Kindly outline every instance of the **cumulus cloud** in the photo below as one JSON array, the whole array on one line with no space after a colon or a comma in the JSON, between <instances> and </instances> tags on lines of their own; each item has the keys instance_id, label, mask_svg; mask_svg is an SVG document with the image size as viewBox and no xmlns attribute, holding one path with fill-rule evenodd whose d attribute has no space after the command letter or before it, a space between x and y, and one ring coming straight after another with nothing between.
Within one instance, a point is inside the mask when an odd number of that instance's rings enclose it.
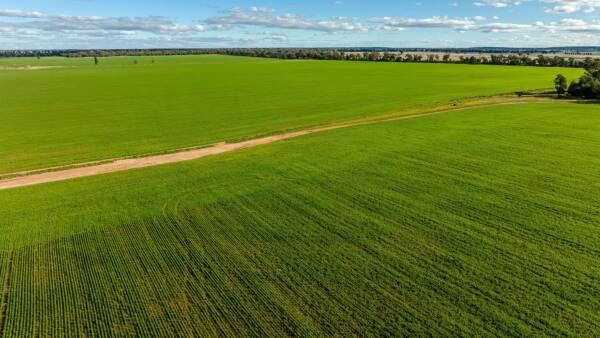
<instances>
[{"instance_id":1,"label":"cumulus cloud","mask_svg":"<svg viewBox=\"0 0 600 338\"><path fill-rule=\"evenodd\" d=\"M543 33L572 34L600 34L600 22L596 21L587 21L579 19L563 19L559 21L547 23L541 22L537 22L533 24L494 23L486 24L476 27L477 30L482 32L489 33L507 32L512 33L532 33L536 32Z\"/></svg>"},{"instance_id":2,"label":"cumulus cloud","mask_svg":"<svg viewBox=\"0 0 600 338\"><path fill-rule=\"evenodd\" d=\"M146 32L156 34L181 34L198 33L204 31L204 27L200 25L180 24L159 16L153 17L116 17L52 15L36 12L26 12L18 10L0 10L0 17L20 18L29 20L9 21L0 21L0 26L5 29L20 30L35 30L48 32L65 31L96 32L102 31L117 32L129 31L136 32Z\"/></svg>"},{"instance_id":3,"label":"cumulus cloud","mask_svg":"<svg viewBox=\"0 0 600 338\"><path fill-rule=\"evenodd\" d=\"M235 26L255 26L273 28L321 31L326 32L364 32L368 31L368 27L360 23L335 20L315 20L290 13L279 15L272 15L276 11L258 10L254 7L248 9L234 8L229 11L229 15L211 18L203 22L213 29L221 30L225 29L229 29Z\"/></svg>"},{"instance_id":4,"label":"cumulus cloud","mask_svg":"<svg viewBox=\"0 0 600 338\"><path fill-rule=\"evenodd\" d=\"M575 33L589 34L600 33L600 21L587 21L580 19L563 19L557 22L546 23L539 21L531 24L525 23L495 22L486 23L484 18L477 17L460 19L454 19L446 17L434 17L422 19L406 18L393 18L385 17L383 18L373 18L369 20L372 23L378 23L384 25L377 29L394 28L402 29L415 28L447 28L462 32L467 31L486 33L545 33L549 32L554 33Z\"/></svg>"},{"instance_id":5,"label":"cumulus cloud","mask_svg":"<svg viewBox=\"0 0 600 338\"><path fill-rule=\"evenodd\" d=\"M492 23L488 24L482 25L476 28L478 29L476 30L487 33L508 32L519 32L531 30L533 26L526 24L502 23Z\"/></svg>"},{"instance_id":6,"label":"cumulus cloud","mask_svg":"<svg viewBox=\"0 0 600 338\"><path fill-rule=\"evenodd\" d=\"M552 7L545 11L550 13L567 14L582 11L590 13L596 10L594 9L600 8L600 0L541 0L542 2L547 3L552 5Z\"/></svg>"},{"instance_id":7,"label":"cumulus cloud","mask_svg":"<svg viewBox=\"0 0 600 338\"><path fill-rule=\"evenodd\" d=\"M459 30L463 30L468 29L474 26L476 20L472 20L467 18L461 19L455 19L447 17L435 16L434 17L421 19L407 18L392 18L388 17L378 18L372 18L368 20L373 23L379 23L391 27L396 27L407 28L411 27L422 28L451 28Z\"/></svg>"},{"instance_id":8,"label":"cumulus cloud","mask_svg":"<svg viewBox=\"0 0 600 338\"><path fill-rule=\"evenodd\" d=\"M519 0L481 0L473 3L474 5L479 7L488 6L498 8L503 8L520 5L523 2Z\"/></svg>"},{"instance_id":9,"label":"cumulus cloud","mask_svg":"<svg viewBox=\"0 0 600 338\"><path fill-rule=\"evenodd\" d=\"M595 11L595 9L600 8L600 0L537 0L541 3L549 4L551 7L546 10L547 13L566 14L582 11L588 13ZM524 2L533 0L479 0L473 3L476 6L482 7L485 6L499 8L504 8L521 5Z\"/></svg>"},{"instance_id":10,"label":"cumulus cloud","mask_svg":"<svg viewBox=\"0 0 600 338\"><path fill-rule=\"evenodd\" d=\"M581 33L600 34L600 21L587 22L583 20L577 19L563 19L557 23L552 23L552 27L557 27L558 30L566 31L572 33Z\"/></svg>"},{"instance_id":11,"label":"cumulus cloud","mask_svg":"<svg viewBox=\"0 0 600 338\"><path fill-rule=\"evenodd\" d=\"M37 12L26 12L21 10L13 9L0 9L0 17L6 17L27 18L43 18L47 17L47 15L43 13Z\"/></svg>"}]
</instances>

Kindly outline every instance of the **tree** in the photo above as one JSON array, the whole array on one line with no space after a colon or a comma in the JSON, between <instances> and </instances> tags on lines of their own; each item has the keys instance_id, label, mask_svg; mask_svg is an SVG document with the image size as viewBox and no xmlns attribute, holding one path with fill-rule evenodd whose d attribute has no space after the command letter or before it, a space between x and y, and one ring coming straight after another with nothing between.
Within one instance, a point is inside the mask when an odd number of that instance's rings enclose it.
<instances>
[{"instance_id":1,"label":"tree","mask_svg":"<svg viewBox=\"0 0 600 338\"><path fill-rule=\"evenodd\" d=\"M568 91L571 96L580 97L590 99L600 99L600 61L586 61L587 64L586 69L586 73L577 81L573 81L569 87Z\"/></svg>"},{"instance_id":2,"label":"tree","mask_svg":"<svg viewBox=\"0 0 600 338\"><path fill-rule=\"evenodd\" d=\"M560 74L558 74L555 79L554 81L555 87L556 90L558 95L562 95L566 92L567 88L567 79L564 75Z\"/></svg>"},{"instance_id":3,"label":"tree","mask_svg":"<svg viewBox=\"0 0 600 338\"><path fill-rule=\"evenodd\" d=\"M567 91L570 96L578 97L581 96L580 85L580 81L577 81L573 80L570 84Z\"/></svg>"}]
</instances>

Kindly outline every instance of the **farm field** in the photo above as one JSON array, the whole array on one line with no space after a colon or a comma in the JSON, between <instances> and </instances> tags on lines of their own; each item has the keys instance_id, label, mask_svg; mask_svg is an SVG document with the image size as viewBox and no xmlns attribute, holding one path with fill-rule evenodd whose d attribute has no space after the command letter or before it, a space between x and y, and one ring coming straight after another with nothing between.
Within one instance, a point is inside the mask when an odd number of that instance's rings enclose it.
<instances>
[{"instance_id":1,"label":"farm field","mask_svg":"<svg viewBox=\"0 0 600 338\"><path fill-rule=\"evenodd\" d=\"M598 236L600 191L600 109L594 104L557 103L484 107L413 119L328 131L242 151L182 163L9 190L0 191L0 274L10 281L4 336L61 336L76 333L82 336L219 336L324 336L596 336L600 331L600 240ZM322 118L348 118L356 114L373 114L433 99L446 100L477 91L475 84L454 82L444 89L455 88L459 93L408 95L375 104L378 93L372 93L372 110L361 110L348 102L349 114L341 116L342 109L320 115L315 103L312 117L291 122L296 114L281 118L281 125L242 130L235 137L301 123L316 123ZM546 75L514 83L508 80L494 88L479 84L482 90L499 92L544 85ZM300 75L308 67L331 67L341 75L347 64L265 62L263 67L293 67ZM407 73L411 65L357 64L366 73L387 67L404 66ZM57 155L65 161L77 158L57 146Z\"/></svg>"},{"instance_id":2,"label":"farm field","mask_svg":"<svg viewBox=\"0 0 600 338\"><path fill-rule=\"evenodd\" d=\"M427 64L359 63L323 61L289 61L220 56L172 56L168 57L124 57L102 58L96 67L90 58L34 58L0 59L0 90L2 94L0 112L0 175L18 172L128 156L136 156L210 144L223 141L243 139L338 121L396 113L400 114L406 109L470 97L552 87L552 79L559 71L571 79L581 74L581 70L570 69L461 65Z\"/></svg>"}]
</instances>

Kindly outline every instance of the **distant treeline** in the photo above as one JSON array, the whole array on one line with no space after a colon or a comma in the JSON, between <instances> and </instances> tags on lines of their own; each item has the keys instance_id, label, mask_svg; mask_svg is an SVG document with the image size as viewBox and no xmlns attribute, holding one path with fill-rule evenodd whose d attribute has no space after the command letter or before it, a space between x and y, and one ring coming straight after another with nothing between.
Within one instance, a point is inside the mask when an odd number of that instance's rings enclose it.
<instances>
[{"instance_id":1,"label":"distant treeline","mask_svg":"<svg viewBox=\"0 0 600 338\"><path fill-rule=\"evenodd\" d=\"M537 55L530 53L514 53L502 54L498 51L485 54L473 55L466 55L460 53L483 53L483 50L469 49L443 52L423 49L408 51L401 50L393 51L386 49L377 49L369 51L361 48L353 49L308 49L286 48L232 48L214 49L144 49L100 50L54 50L32 51L0 51L0 57L43 57L50 56L73 57L143 56L186 55L217 54L222 55L243 56L284 59L346 60L351 61L394 62L419 62L442 63L477 64L553 67L575 67L586 68L595 62L590 56L584 59L579 58L544 55L545 51Z\"/></svg>"},{"instance_id":2,"label":"distant treeline","mask_svg":"<svg viewBox=\"0 0 600 338\"><path fill-rule=\"evenodd\" d=\"M512 54L506 55L500 54L478 55L460 55L448 53L443 54L437 53L426 54L421 52L417 54L406 52L350 52L334 50L276 49L224 49L216 53L220 54L285 59L307 59L330 60L365 61L386 62L419 62L442 63L479 64L505 65L528 66L555 67L586 67L594 63L594 59L590 57L583 59L577 59L572 57L546 56L542 54L534 56L526 54Z\"/></svg>"}]
</instances>

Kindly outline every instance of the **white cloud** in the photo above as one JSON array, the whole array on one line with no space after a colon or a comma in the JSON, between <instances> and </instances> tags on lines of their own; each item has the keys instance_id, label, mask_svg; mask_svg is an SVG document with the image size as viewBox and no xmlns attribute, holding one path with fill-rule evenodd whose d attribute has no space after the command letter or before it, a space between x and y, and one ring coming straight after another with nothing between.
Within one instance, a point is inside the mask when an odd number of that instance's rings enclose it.
<instances>
[{"instance_id":1,"label":"white cloud","mask_svg":"<svg viewBox=\"0 0 600 338\"><path fill-rule=\"evenodd\" d=\"M229 15L211 18L204 22L213 29L224 30L236 26L255 26L273 28L305 30L311 30L327 32L364 32L368 31L368 27L360 23L339 21L337 20L316 20L289 13L281 15L269 15L274 12L256 11L251 8L247 9L233 8Z\"/></svg>"},{"instance_id":2,"label":"white cloud","mask_svg":"<svg viewBox=\"0 0 600 338\"><path fill-rule=\"evenodd\" d=\"M474 27L476 21L467 18L461 19L454 19L447 17L433 16L435 17L421 19L407 18L392 18L388 17L378 18L372 18L368 20L373 23L379 23L391 27L396 27L407 28L411 27L420 28L450 28L458 30L465 30Z\"/></svg>"},{"instance_id":3,"label":"white cloud","mask_svg":"<svg viewBox=\"0 0 600 338\"><path fill-rule=\"evenodd\" d=\"M583 20L577 19L563 19L557 23L552 23L552 26L559 30L566 31L572 33L583 33L600 34L600 21L587 22ZM595 36L598 37L598 35Z\"/></svg>"},{"instance_id":4,"label":"white cloud","mask_svg":"<svg viewBox=\"0 0 600 338\"><path fill-rule=\"evenodd\" d=\"M523 2L519 0L481 0L473 3L474 5L479 7L488 6L498 8L505 8L513 6L517 6L521 4Z\"/></svg>"},{"instance_id":5,"label":"white cloud","mask_svg":"<svg viewBox=\"0 0 600 338\"><path fill-rule=\"evenodd\" d=\"M502 32L515 33L537 33L568 34L600 34L600 22L596 21L587 22L580 19L563 19L559 21L547 23L541 22L537 22L533 24L496 23L492 23L479 26L475 30L486 33L498 33ZM596 43L598 43L598 38L596 37Z\"/></svg>"},{"instance_id":6,"label":"white cloud","mask_svg":"<svg viewBox=\"0 0 600 338\"><path fill-rule=\"evenodd\" d=\"M201 25L194 25L177 23L162 17L116 17L82 16L50 15L37 12L26 12L18 10L0 10L0 17L20 18L16 21L0 21L0 25L4 30L21 31L56 32L58 31L71 32L77 31L92 35L101 32L145 32L155 34L191 34L203 32L205 28Z\"/></svg>"},{"instance_id":7,"label":"white cloud","mask_svg":"<svg viewBox=\"0 0 600 338\"><path fill-rule=\"evenodd\" d=\"M26 12L21 10L13 9L0 9L0 17L5 17L26 18L44 18L48 16L48 15L38 12Z\"/></svg>"},{"instance_id":8,"label":"white cloud","mask_svg":"<svg viewBox=\"0 0 600 338\"><path fill-rule=\"evenodd\" d=\"M539 2L551 5L551 7L546 10L547 13L566 14L582 11L590 13L596 10L594 9L600 8L600 0L538 0ZM485 6L499 8L504 8L521 5L524 2L533 0L479 0L473 3L476 6L481 7Z\"/></svg>"},{"instance_id":9,"label":"white cloud","mask_svg":"<svg viewBox=\"0 0 600 338\"><path fill-rule=\"evenodd\" d=\"M487 33L508 32L518 32L527 31L532 29L532 25L525 24L503 23L490 23L477 27L477 30L483 32Z\"/></svg>"},{"instance_id":10,"label":"white cloud","mask_svg":"<svg viewBox=\"0 0 600 338\"><path fill-rule=\"evenodd\" d=\"M554 7L546 10L547 13L567 14L582 11L589 13L593 12L596 8L600 8L600 0L541 0L542 2L550 4Z\"/></svg>"}]
</instances>

